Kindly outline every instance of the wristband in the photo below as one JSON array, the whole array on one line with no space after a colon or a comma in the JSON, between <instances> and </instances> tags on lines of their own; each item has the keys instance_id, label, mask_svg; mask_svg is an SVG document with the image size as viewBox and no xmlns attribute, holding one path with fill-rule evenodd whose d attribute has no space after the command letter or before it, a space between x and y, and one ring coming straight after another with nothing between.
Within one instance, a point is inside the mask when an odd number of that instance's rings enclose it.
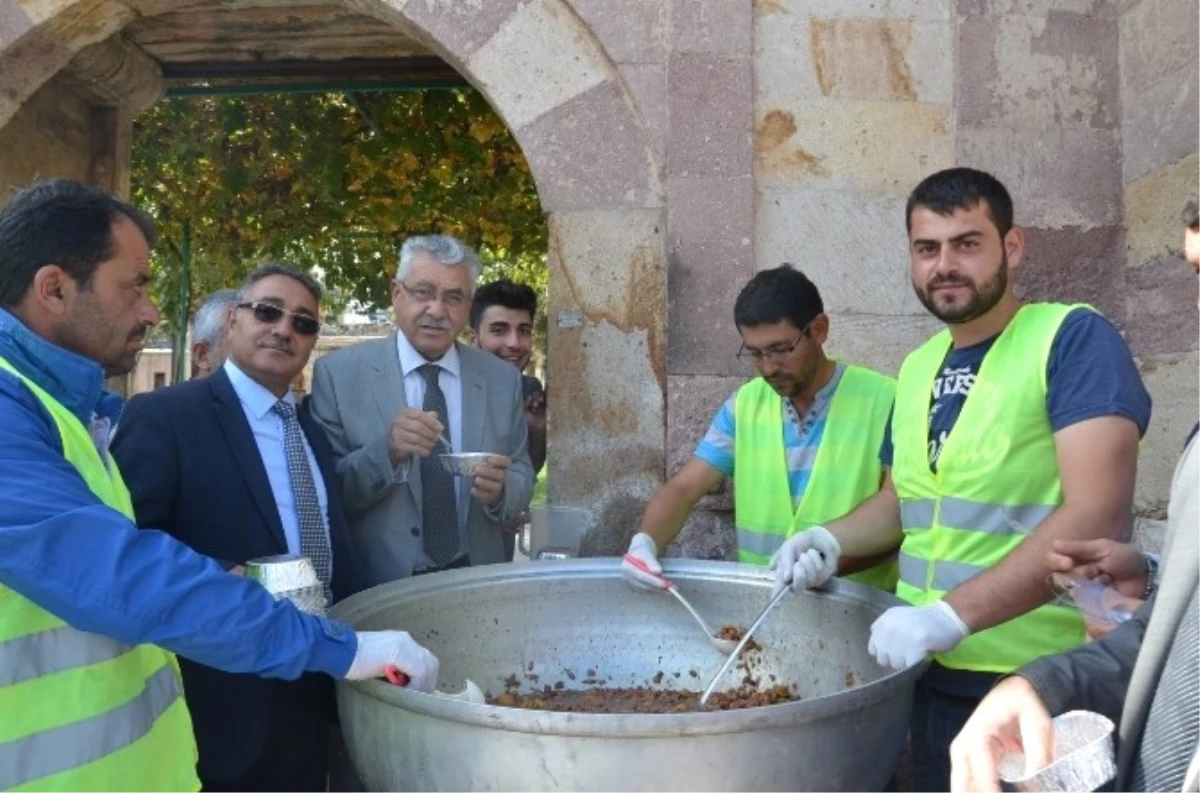
<instances>
[{"instance_id":1,"label":"wristband","mask_svg":"<svg viewBox=\"0 0 1200 793\"><path fill-rule=\"evenodd\" d=\"M1159 561L1157 555L1146 553L1141 554L1146 564L1146 588L1142 599L1147 600L1152 596L1157 588L1159 579Z\"/></svg>"}]
</instances>

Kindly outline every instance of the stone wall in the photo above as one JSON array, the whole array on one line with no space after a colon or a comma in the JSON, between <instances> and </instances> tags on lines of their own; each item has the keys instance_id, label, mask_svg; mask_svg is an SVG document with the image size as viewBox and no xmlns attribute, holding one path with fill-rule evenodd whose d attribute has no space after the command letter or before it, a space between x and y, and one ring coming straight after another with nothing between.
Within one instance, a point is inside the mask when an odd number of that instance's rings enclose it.
<instances>
[{"instance_id":1,"label":"stone wall","mask_svg":"<svg viewBox=\"0 0 1200 793\"><path fill-rule=\"evenodd\" d=\"M1156 398L1156 418L1147 442L1137 500L1144 513L1160 514L1178 442L1196 416L1196 286L1175 257L1181 197L1196 185L1196 18L1190 0L495 0L471 3L423 0L344 0L347 6L399 28L452 64L487 96L524 149L550 224L549 361L551 502L591 508L596 524L583 546L588 553L618 553L635 530L645 500L688 456L719 405L751 372L738 364L731 303L753 272L790 260L806 270L821 288L832 320L831 352L894 374L904 354L938 327L916 301L909 284L903 209L906 193L927 173L957 163L990 169L1010 186L1030 247L1017 287L1030 299L1089 300L1127 331ZM0 0L0 176L84 172L83 146L109 153L117 191L126 114L108 115L108 137L94 133L105 116L90 109L86 134L56 138L36 122L56 100L35 92L63 68L80 72L103 106L139 108L162 87L156 65L119 35L127 21L180 7L176 0ZM729 492L710 495L672 552L713 558L730 555ZM288 6L289 0L257 0L258 5Z\"/></svg>"},{"instance_id":2,"label":"stone wall","mask_svg":"<svg viewBox=\"0 0 1200 793\"><path fill-rule=\"evenodd\" d=\"M1136 506L1148 518L1162 518L1166 512L1167 487L1183 440L1197 419L1197 342L1200 331L1197 319L1197 285L1195 276L1182 259L1180 213L1185 201L1196 197L1199 175L1197 151L1197 17L1195 3L1188 0L1125 0L1119 18L1119 43L1125 251L1121 259L1124 274L1127 334L1154 399L1154 416L1141 459ZM1155 544L1162 524L1148 522L1146 544Z\"/></svg>"},{"instance_id":3,"label":"stone wall","mask_svg":"<svg viewBox=\"0 0 1200 793\"><path fill-rule=\"evenodd\" d=\"M6 196L10 190L24 186L39 177L51 175L87 179L89 170L92 133L88 99L65 85L63 78L56 78L39 89L21 108L8 124L0 128L0 170L0 195Z\"/></svg>"}]
</instances>

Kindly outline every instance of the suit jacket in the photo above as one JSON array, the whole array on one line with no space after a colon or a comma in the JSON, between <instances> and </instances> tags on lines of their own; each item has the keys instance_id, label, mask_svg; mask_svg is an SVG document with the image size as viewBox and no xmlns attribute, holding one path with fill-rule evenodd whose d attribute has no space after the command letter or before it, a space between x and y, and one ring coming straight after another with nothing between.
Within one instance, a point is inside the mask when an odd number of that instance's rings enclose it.
<instances>
[{"instance_id":1,"label":"suit jacket","mask_svg":"<svg viewBox=\"0 0 1200 793\"><path fill-rule=\"evenodd\" d=\"M208 377L135 397L127 405L111 448L131 493L139 527L162 529L199 552L230 566L258 557L288 552L277 507L251 428L228 376L221 369ZM245 674L228 674L181 659L186 696L200 752L199 771L204 778L227 780L240 778L260 755L266 737L274 688L288 683ZM336 601L365 587L341 507L340 489L329 442L309 414L298 412L299 421L319 466L327 493L333 567L331 586ZM296 741L313 740L313 751L326 752L326 736L296 735ZM332 683L316 707L325 707L333 717Z\"/></svg>"},{"instance_id":2,"label":"suit jacket","mask_svg":"<svg viewBox=\"0 0 1200 793\"><path fill-rule=\"evenodd\" d=\"M395 469L387 451L391 422L407 403L395 332L385 338L362 342L322 357L315 363L310 408L328 435L336 455L349 523L371 585L410 576L423 554L421 466L410 463ZM528 453L520 371L507 362L475 348L459 345L462 385L463 452L490 452L508 456L513 461L506 478L502 508L493 515L469 494L470 487L462 486L458 504L459 521L465 521L469 556L473 565L506 562L501 526L528 506L532 495L533 473Z\"/></svg>"},{"instance_id":3,"label":"suit jacket","mask_svg":"<svg viewBox=\"0 0 1200 793\"><path fill-rule=\"evenodd\" d=\"M1164 549L1160 583L1156 594L1127 622L1099 640L1066 653L1039 659L1019 671L1036 689L1052 715L1075 709L1086 709L1106 715L1118 724L1117 745L1117 776L1114 790L1128 790L1143 731L1171 647L1190 600L1200 582L1200 452L1195 438L1189 444L1175 472L1168 509L1169 527ZM1197 790L1197 763L1194 757L1184 784L1184 790Z\"/></svg>"}]
</instances>

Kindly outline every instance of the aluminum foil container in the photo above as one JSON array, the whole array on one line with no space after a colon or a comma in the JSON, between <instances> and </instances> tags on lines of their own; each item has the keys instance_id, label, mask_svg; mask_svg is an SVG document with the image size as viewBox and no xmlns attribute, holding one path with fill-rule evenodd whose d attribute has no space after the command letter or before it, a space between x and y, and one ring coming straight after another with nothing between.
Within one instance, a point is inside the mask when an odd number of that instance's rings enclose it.
<instances>
[{"instance_id":1,"label":"aluminum foil container","mask_svg":"<svg viewBox=\"0 0 1200 793\"><path fill-rule=\"evenodd\" d=\"M1062 791L1070 793L1096 790L1116 776L1116 767L1113 737L1114 723L1105 716L1091 712L1078 710L1064 713L1052 720L1054 731L1054 759L1051 764L1032 774L1027 773L1024 754L1018 753L1006 753L1001 756L998 767L1002 789L1010 791Z\"/></svg>"},{"instance_id":2,"label":"aluminum foil container","mask_svg":"<svg viewBox=\"0 0 1200 793\"><path fill-rule=\"evenodd\" d=\"M469 476L480 466L484 464L489 457L494 456L490 453L458 453L454 454L439 454L438 457L444 469L452 475L461 476Z\"/></svg>"},{"instance_id":3,"label":"aluminum foil container","mask_svg":"<svg viewBox=\"0 0 1200 793\"><path fill-rule=\"evenodd\" d=\"M318 615L324 615L326 607L324 591L311 560L301 555L278 555L250 560L245 564L245 576L258 582L278 599L290 599L299 610Z\"/></svg>"}]
</instances>

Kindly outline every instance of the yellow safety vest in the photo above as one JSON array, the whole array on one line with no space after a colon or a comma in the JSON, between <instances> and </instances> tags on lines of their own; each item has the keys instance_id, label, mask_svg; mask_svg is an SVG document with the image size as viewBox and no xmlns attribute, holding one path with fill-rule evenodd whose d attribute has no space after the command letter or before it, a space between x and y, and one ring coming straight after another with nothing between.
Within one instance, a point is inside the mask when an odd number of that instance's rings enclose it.
<instances>
[{"instance_id":1,"label":"yellow safety vest","mask_svg":"<svg viewBox=\"0 0 1200 793\"><path fill-rule=\"evenodd\" d=\"M0 584L0 789L26 791L44 790L149 791L199 790L195 767L197 752L176 659L172 654L154 645L128 645L102 635L77 630L11 589ZM0 357L0 368L15 374L42 403L57 424L64 455L102 502L133 520L131 497L113 460L104 463L83 424L54 398Z\"/></svg>"},{"instance_id":2,"label":"yellow safety vest","mask_svg":"<svg viewBox=\"0 0 1200 793\"><path fill-rule=\"evenodd\" d=\"M915 606L931 603L1002 560L1063 503L1054 438L1046 408L1047 387L1046 370L1054 339L1065 317L1080 305L1031 304L1023 306L988 350L960 414L942 448L936 473L930 471L928 437L932 385L952 344L948 330L939 333L907 357L899 374L893 423L894 456L892 478L900 500L904 537L900 553L900 580L895 594ZM947 668L1007 673L1038 657L1076 647L1085 639L1081 615L1069 608L1047 605L968 637L952 651L935 656Z\"/></svg>"},{"instance_id":3,"label":"yellow safety vest","mask_svg":"<svg viewBox=\"0 0 1200 793\"><path fill-rule=\"evenodd\" d=\"M847 364L831 401L825 427L805 492L798 507L793 507L782 427L782 398L763 378L756 378L739 389L735 401L735 514L739 562L766 564L785 539L814 526L842 517L880 490L882 474L879 452L894 394L895 380L871 370ZM897 581L897 565L894 559L847 577L892 592Z\"/></svg>"}]
</instances>

